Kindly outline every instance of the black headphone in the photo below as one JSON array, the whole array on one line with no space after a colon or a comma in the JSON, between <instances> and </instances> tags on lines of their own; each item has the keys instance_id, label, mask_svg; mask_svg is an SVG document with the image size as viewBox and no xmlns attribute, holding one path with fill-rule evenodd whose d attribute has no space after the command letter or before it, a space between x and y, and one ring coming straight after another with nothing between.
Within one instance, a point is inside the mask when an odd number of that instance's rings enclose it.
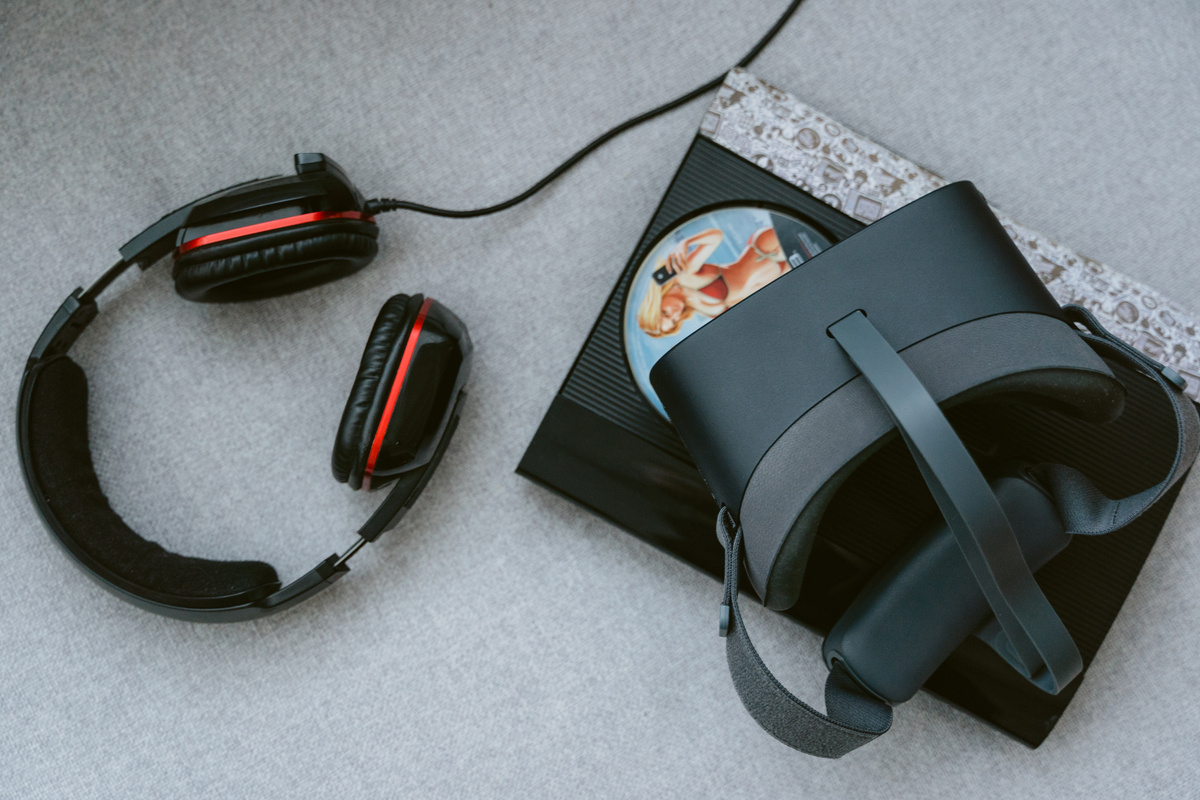
<instances>
[{"instance_id":1,"label":"black headphone","mask_svg":"<svg viewBox=\"0 0 1200 800\"><path fill-rule=\"evenodd\" d=\"M88 445L86 376L66 353L98 312L95 299L133 263L144 269L173 252L172 273L178 295L203 303L256 300L304 290L353 273L369 264L378 251L375 214L399 210L453 218L478 217L502 211L532 197L596 149L618 135L719 87L722 76L619 124L589 142L530 188L504 201L481 208L455 211L396 199L365 200L334 161L319 153L297 153L294 174L250 181L210 194L167 214L120 248L121 258L86 291L78 287L59 307L32 348L22 380L18 410L18 443L27 486L46 527L88 575L120 597L159 614L196 621L231 621L255 618L286 608L320 591L348 571L347 560L364 545L395 525L419 494L443 454L456 425L473 352L465 325L447 308L422 296L395 295L384 304L372 329L335 440L332 461L334 477L356 489L393 485L381 505L359 531L359 539L342 555L332 555L297 580L283 587L273 567L263 562L219 562L177 555L139 536L113 511L99 485ZM797 10L802 0L792 0L777 21L736 66L747 67Z\"/></svg>"},{"instance_id":2,"label":"black headphone","mask_svg":"<svg viewBox=\"0 0 1200 800\"><path fill-rule=\"evenodd\" d=\"M88 442L86 376L67 351L97 314L96 297L133 263L145 269L174 248L172 272L178 294L201 303L256 300L302 290L348 275L367 265L376 254L378 229L361 195L334 161L316 152L295 155L295 174L251 181L208 195L168 214L120 248L122 259L86 291L75 289L47 324L28 358L20 390L18 440L26 484L49 531L86 573L123 599L167 616L198 621L232 621L259 617L285 608L322 590L348 571L347 561L360 548L394 526L417 498L445 450L457 424L473 349L465 325L448 309L431 298L398 294L385 301L371 331L333 444L333 477L357 490L393 486L377 510L358 531L359 539L343 554L330 556L300 578L283 587L273 566L259 561L213 561L172 553L137 534L113 511L97 480Z\"/></svg>"}]
</instances>

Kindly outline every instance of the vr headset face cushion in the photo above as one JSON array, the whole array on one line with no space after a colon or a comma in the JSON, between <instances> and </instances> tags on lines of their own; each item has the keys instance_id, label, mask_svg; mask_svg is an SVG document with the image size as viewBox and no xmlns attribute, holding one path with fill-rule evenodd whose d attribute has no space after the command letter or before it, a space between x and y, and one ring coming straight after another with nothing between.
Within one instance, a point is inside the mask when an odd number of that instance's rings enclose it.
<instances>
[{"instance_id":1,"label":"vr headset face cushion","mask_svg":"<svg viewBox=\"0 0 1200 800\"><path fill-rule=\"evenodd\" d=\"M354 489L361 489L368 458L399 363L400 357L424 299L421 295L410 296L399 294L389 299L381 309L366 343L360 365L338 429L332 456L332 471L337 481L347 483Z\"/></svg>"},{"instance_id":2,"label":"vr headset face cushion","mask_svg":"<svg viewBox=\"0 0 1200 800\"><path fill-rule=\"evenodd\" d=\"M370 263L377 252L378 227L372 222L349 219L334 219L308 223L296 227L261 233L199 247L183 254L174 263L172 272L177 293L187 299L200 302L222 302L256 300L304 290L353 273Z\"/></svg>"},{"instance_id":3,"label":"vr headset face cushion","mask_svg":"<svg viewBox=\"0 0 1200 800\"><path fill-rule=\"evenodd\" d=\"M783 433L758 464L745 491L740 512L745 539L747 569L753 586L768 607L789 609L799 597L807 559L826 508L848 477L896 435L893 422L861 374L841 387L805 413ZM944 409L969 402L1028 401L1066 410L1091 422L1107 422L1119 415L1124 403L1124 387L1078 334L1061 320L1038 314L1015 313L988 317L949 329L906 348L901 355Z\"/></svg>"}]
</instances>

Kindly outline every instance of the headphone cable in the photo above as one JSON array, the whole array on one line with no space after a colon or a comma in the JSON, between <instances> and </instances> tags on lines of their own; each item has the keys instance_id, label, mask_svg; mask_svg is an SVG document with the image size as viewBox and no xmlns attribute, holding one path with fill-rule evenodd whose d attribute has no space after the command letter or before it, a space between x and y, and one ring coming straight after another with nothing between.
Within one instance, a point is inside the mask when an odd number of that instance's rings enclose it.
<instances>
[{"instance_id":1,"label":"headphone cable","mask_svg":"<svg viewBox=\"0 0 1200 800\"><path fill-rule=\"evenodd\" d=\"M591 153L612 139L637 126L687 103L696 98L719 87L725 79L722 75L662 105L624 121L600 135L576 152L536 183L518 195L493 205L475 209L459 210L439 208L402 200L386 198L372 199L366 202L365 211L372 215L400 210L451 218L468 218L484 216L506 210L532 197L558 178ZM803 0L792 0L788 7L769 30L735 66L741 68L747 67L771 41L790 19Z\"/></svg>"}]
</instances>

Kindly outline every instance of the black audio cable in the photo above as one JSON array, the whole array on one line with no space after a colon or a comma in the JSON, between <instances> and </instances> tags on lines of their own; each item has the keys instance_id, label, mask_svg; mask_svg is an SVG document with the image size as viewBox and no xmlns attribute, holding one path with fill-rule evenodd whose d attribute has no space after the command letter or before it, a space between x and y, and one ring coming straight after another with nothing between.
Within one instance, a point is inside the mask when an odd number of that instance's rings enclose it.
<instances>
[{"instance_id":1,"label":"black audio cable","mask_svg":"<svg viewBox=\"0 0 1200 800\"><path fill-rule=\"evenodd\" d=\"M397 199L381 198L367 201L365 210L372 215L391 211L402 210L443 217L460 218L480 217L506 210L532 197L602 145L626 131L689 102L694 99L719 87L724 79L722 75L660 106L624 121L600 135L572 155L539 181L518 195L493 205L475 209L460 210L444 209ZM775 23L736 66L745 68L757 57L789 20L801 4L802 0L793 0Z\"/></svg>"}]
</instances>

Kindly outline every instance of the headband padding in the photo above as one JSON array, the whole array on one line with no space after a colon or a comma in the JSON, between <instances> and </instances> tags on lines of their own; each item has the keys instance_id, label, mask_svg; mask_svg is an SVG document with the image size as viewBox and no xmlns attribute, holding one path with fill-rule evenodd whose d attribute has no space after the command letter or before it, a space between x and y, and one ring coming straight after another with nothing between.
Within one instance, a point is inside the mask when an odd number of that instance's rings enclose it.
<instances>
[{"instance_id":1,"label":"headband padding","mask_svg":"<svg viewBox=\"0 0 1200 800\"><path fill-rule=\"evenodd\" d=\"M224 302L256 300L299 291L352 274L368 264L377 253L378 227L372 222L349 219L334 219L313 222L291 228L250 235L229 241L201 246L180 256L174 263L172 272L177 293L187 299L202 302Z\"/></svg>"},{"instance_id":2,"label":"headband padding","mask_svg":"<svg viewBox=\"0 0 1200 800\"><path fill-rule=\"evenodd\" d=\"M190 599L211 599L253 593L254 598L265 596L280 586L274 567L258 561L213 561L179 555L139 536L114 512L100 486L90 454L87 421L87 381L83 369L63 355L41 366L34 381L29 402L28 446L34 481L67 540L68 550L74 546L100 566L137 588L186 602Z\"/></svg>"},{"instance_id":3,"label":"headband padding","mask_svg":"<svg viewBox=\"0 0 1200 800\"><path fill-rule=\"evenodd\" d=\"M398 294L386 301L379 313L369 336L338 430L332 454L332 471L338 482L348 482L353 489L361 488L367 459L400 358L404 343L422 304L423 297Z\"/></svg>"},{"instance_id":4,"label":"headband padding","mask_svg":"<svg viewBox=\"0 0 1200 800\"><path fill-rule=\"evenodd\" d=\"M792 424L765 454L752 475L743 498L740 519L744 532L746 563L752 585L769 608L786 609L797 601L808 556L826 507L849 476L897 434L891 418L861 374L823 399ZM1016 313L983 318L936 334L905 349L901 355L943 409L969 402L1032 401L1071 411L1090 422L1107 422L1121 414L1125 388L1078 334L1061 320L1038 314Z\"/></svg>"}]
</instances>

